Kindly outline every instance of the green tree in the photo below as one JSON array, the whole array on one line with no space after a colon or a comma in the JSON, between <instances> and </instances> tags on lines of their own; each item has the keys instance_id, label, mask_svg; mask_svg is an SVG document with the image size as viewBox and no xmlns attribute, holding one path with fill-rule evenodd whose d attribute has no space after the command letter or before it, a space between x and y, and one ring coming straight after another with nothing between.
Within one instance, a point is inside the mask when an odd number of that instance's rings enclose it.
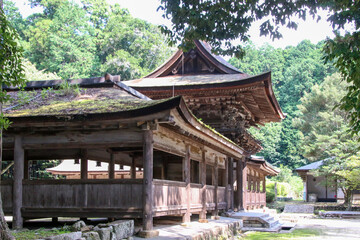
<instances>
[{"instance_id":1,"label":"green tree","mask_svg":"<svg viewBox=\"0 0 360 240\"><path fill-rule=\"evenodd\" d=\"M145 75L150 72L166 60L170 55L172 51L167 45L165 37L160 32L158 27L139 19L133 18L126 9L122 9L118 4L112 5L107 19L103 22L107 23L99 34L97 42L99 57L102 65L101 72L109 72L113 74L120 74L123 80L134 79Z\"/></svg>"},{"instance_id":2,"label":"green tree","mask_svg":"<svg viewBox=\"0 0 360 240\"><path fill-rule=\"evenodd\" d=\"M7 19L3 11L3 4L2 0L0 0L0 89L1 87L0 96L0 164L1 169L2 155L2 130L7 128L10 123L4 116L2 112L2 106L8 99L6 92L2 88L2 84L9 86L15 86L22 85L24 82L22 71L22 66L21 62L22 56L22 50L17 42L18 36L16 32L13 28L10 23ZM0 239L8 240L14 238L10 233L7 224L5 220L2 206L1 195L1 190L0 192Z\"/></svg>"},{"instance_id":3,"label":"green tree","mask_svg":"<svg viewBox=\"0 0 360 240\"><path fill-rule=\"evenodd\" d=\"M173 50L167 46L165 37L156 26L139 19L133 18L126 9L122 9L118 4L110 5L104 0L83 0L75 2L68 0L29 0L32 6L39 6L43 8L43 12L30 15L27 19L23 19L13 2L6 0L7 13L15 26L20 32L22 39L21 43L25 50L24 54L40 71L55 73L62 78L72 78L98 76L108 72L114 75L119 73L123 80L138 78L145 75L153 70L167 59Z\"/></svg>"},{"instance_id":4,"label":"green tree","mask_svg":"<svg viewBox=\"0 0 360 240\"><path fill-rule=\"evenodd\" d=\"M61 78L54 73L47 73L42 70L40 71L36 69L35 65L30 62L29 60L25 59L23 59L24 75L25 75L24 78L29 81L44 80L52 80L59 79Z\"/></svg>"},{"instance_id":5,"label":"green tree","mask_svg":"<svg viewBox=\"0 0 360 240\"><path fill-rule=\"evenodd\" d=\"M92 28L89 24L89 18L86 14L85 10L81 9L77 4L67 1L48 0L46 1L39 1L35 4L44 7L44 14L39 14L27 31L26 36L30 47L26 49L25 56L33 63L35 63L38 69L56 73L61 77L66 79L68 78L89 77L95 75L98 71L98 63L95 56L96 50L94 38L91 35Z\"/></svg>"},{"instance_id":6,"label":"green tree","mask_svg":"<svg viewBox=\"0 0 360 240\"><path fill-rule=\"evenodd\" d=\"M299 117L294 120L294 126L301 130L303 137L303 155L312 161L327 159L320 170L319 174L328 176L338 183L338 187L341 187L345 196L345 204L348 204L351 198L351 192L360 186L360 181L356 181L359 177L358 166L360 162L358 157L360 145L357 137L351 135L349 131L348 120L348 114L343 110L335 107L346 93L346 88L348 84L344 82L340 82L341 74L335 74L325 79L320 85L314 85L309 93L306 93L301 100L301 105L298 106L301 113Z\"/></svg>"},{"instance_id":7,"label":"green tree","mask_svg":"<svg viewBox=\"0 0 360 240\"><path fill-rule=\"evenodd\" d=\"M349 112L352 130L355 134L360 131L360 46L360 4L358 0L353 1L341 0L336 1L330 0L308 1L304 0L294 1L283 0L271 1L256 1L226 0L222 1L202 0L186 0L178 1L162 0L159 8L164 12L163 17L171 19L172 23L171 29L162 25L163 32L171 38L171 43L180 42L180 47L187 49L193 47L193 40L198 39L206 41L213 46L213 52L229 55L235 54L236 57L243 57L245 52L242 46L233 46L232 41L237 38L243 43L249 40L249 27L256 21L262 21L260 28L260 35L270 35L272 39L283 37L279 31L279 25L285 26L296 29L297 25L296 18L305 19L310 16L320 18L316 11L323 9L329 12L327 20L336 32L336 37L332 39L327 39L323 50L326 61L332 61L341 74L343 79L350 83L347 89L347 94L342 100L341 108ZM347 23L353 26L355 31L341 35L338 30L344 29ZM299 71L307 70L305 68L317 62L303 62L303 67ZM305 73L302 77L307 77Z\"/></svg>"},{"instance_id":8,"label":"green tree","mask_svg":"<svg viewBox=\"0 0 360 240\"><path fill-rule=\"evenodd\" d=\"M266 160L277 166L283 164L293 169L301 166L307 163L307 160L303 157L301 149L301 136L300 131L293 126L292 119L298 115L299 111L296 106L300 104L300 98L304 96L304 92L309 91L314 84L322 82L325 76L332 74L336 70L329 64L324 64L322 60L323 55L321 51L324 43L312 44L309 40L305 40L294 47L288 47L284 49L276 49L268 45L257 48L250 44L246 45L245 51L248 52L243 59L231 58L229 62L246 73L257 74L268 71L272 71L272 80L274 87L274 91L282 109L287 115L286 119L279 123L275 123L267 124L259 129L254 128L250 130L254 136L262 142L263 150L258 154L265 157Z\"/></svg>"}]
</instances>

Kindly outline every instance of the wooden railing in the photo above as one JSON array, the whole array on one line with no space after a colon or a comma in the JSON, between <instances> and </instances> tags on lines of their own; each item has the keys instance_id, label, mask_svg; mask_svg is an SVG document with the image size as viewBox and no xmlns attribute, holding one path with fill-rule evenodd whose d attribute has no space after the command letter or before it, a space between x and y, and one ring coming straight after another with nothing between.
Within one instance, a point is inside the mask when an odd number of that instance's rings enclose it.
<instances>
[{"instance_id":1,"label":"wooden railing","mask_svg":"<svg viewBox=\"0 0 360 240\"><path fill-rule=\"evenodd\" d=\"M187 195L186 184L182 182L154 179L154 188L153 192L154 200L154 211L156 216L166 215L171 214L182 214L186 212L187 206ZM202 188L201 184L190 183L190 212L197 212L201 211L202 207ZM206 203L207 209L212 210L215 208L215 186L206 186ZM225 196L225 187L218 187L218 197L219 209L223 209L226 207Z\"/></svg>"},{"instance_id":2,"label":"wooden railing","mask_svg":"<svg viewBox=\"0 0 360 240\"><path fill-rule=\"evenodd\" d=\"M74 216L123 216L119 213L129 213L141 217L142 207L142 195L143 179L92 179L86 180L75 179L71 180L23 180L23 203L22 208L23 216L28 217ZM186 212L187 208L187 191L186 184L182 182L154 179L153 194L154 203L153 206L154 215L158 216L174 214L182 214ZM190 183L190 212L200 212L202 209L202 192L204 189L206 196L206 206L208 210L214 210L215 206L215 186L207 186L203 189L201 184L196 184ZM4 210L7 214L11 214L12 206L12 181L3 181L1 184L1 190ZM225 187L217 187L218 210L226 208L225 195L226 191Z\"/></svg>"},{"instance_id":3,"label":"wooden railing","mask_svg":"<svg viewBox=\"0 0 360 240\"><path fill-rule=\"evenodd\" d=\"M245 204L246 208L259 208L262 206L266 206L266 194L265 192L261 192L247 191L246 196L246 202Z\"/></svg>"},{"instance_id":4,"label":"wooden railing","mask_svg":"<svg viewBox=\"0 0 360 240\"><path fill-rule=\"evenodd\" d=\"M23 180L23 198L22 211L24 216L37 216L41 217L50 216L74 216L83 213L87 216L108 216L108 213L112 213L113 216L121 216L125 213L139 215L142 208L142 179L127 179L85 180L76 179L72 180ZM1 188L3 198L4 206L11 209L12 196L11 195L12 183L4 184L3 182Z\"/></svg>"}]
</instances>

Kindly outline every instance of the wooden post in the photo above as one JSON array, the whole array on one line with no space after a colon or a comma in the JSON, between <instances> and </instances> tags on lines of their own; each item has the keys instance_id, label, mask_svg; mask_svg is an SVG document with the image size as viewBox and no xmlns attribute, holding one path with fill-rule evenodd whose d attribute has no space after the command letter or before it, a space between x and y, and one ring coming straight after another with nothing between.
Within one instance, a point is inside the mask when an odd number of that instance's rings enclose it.
<instances>
[{"instance_id":1,"label":"wooden post","mask_svg":"<svg viewBox=\"0 0 360 240\"><path fill-rule=\"evenodd\" d=\"M150 130L145 130L143 136L143 193L143 230L147 231L151 231L153 228L153 215L152 211L153 203L153 132Z\"/></svg>"},{"instance_id":2,"label":"wooden post","mask_svg":"<svg viewBox=\"0 0 360 240\"><path fill-rule=\"evenodd\" d=\"M234 210L234 174L233 163L233 158L229 158L228 165L229 165L228 169L230 189L230 209Z\"/></svg>"},{"instance_id":3,"label":"wooden post","mask_svg":"<svg viewBox=\"0 0 360 240\"><path fill-rule=\"evenodd\" d=\"M266 177L267 176L263 175L263 185L262 190L263 188L262 192L266 192Z\"/></svg>"},{"instance_id":4,"label":"wooden post","mask_svg":"<svg viewBox=\"0 0 360 240\"><path fill-rule=\"evenodd\" d=\"M109 179L115 179L115 160L114 153L110 153L110 158L108 170L109 171L108 173L109 175Z\"/></svg>"},{"instance_id":5,"label":"wooden post","mask_svg":"<svg viewBox=\"0 0 360 240\"><path fill-rule=\"evenodd\" d=\"M236 207L238 211L243 210L243 183L242 160L238 160L237 162L236 171L237 194L237 198Z\"/></svg>"},{"instance_id":6,"label":"wooden post","mask_svg":"<svg viewBox=\"0 0 360 240\"><path fill-rule=\"evenodd\" d=\"M131 170L130 168L131 179L136 179L136 161L135 154L132 155Z\"/></svg>"},{"instance_id":7,"label":"wooden post","mask_svg":"<svg viewBox=\"0 0 360 240\"><path fill-rule=\"evenodd\" d=\"M87 149L82 149L81 152L81 179L88 179L88 164L87 153Z\"/></svg>"},{"instance_id":8,"label":"wooden post","mask_svg":"<svg viewBox=\"0 0 360 240\"><path fill-rule=\"evenodd\" d=\"M188 144L186 147L186 155L183 159L183 171L184 181L186 185L186 205L187 207L186 212L183 216L182 222L190 222L191 220L190 206L191 204L191 194L190 175L190 147Z\"/></svg>"},{"instance_id":9,"label":"wooden post","mask_svg":"<svg viewBox=\"0 0 360 240\"><path fill-rule=\"evenodd\" d=\"M228 159L225 159L225 171L223 172L224 174L224 178L223 183L225 187L225 198L226 206L225 210L228 211L230 206L229 202L230 196L230 187L228 183L229 174L228 167Z\"/></svg>"},{"instance_id":10,"label":"wooden post","mask_svg":"<svg viewBox=\"0 0 360 240\"><path fill-rule=\"evenodd\" d=\"M22 137L18 135L15 136L14 149L14 172L13 195L13 223L12 228L15 229L21 229L23 226L23 219L21 214L22 202L23 198L22 194L23 192L23 188L22 181L24 177L24 150L22 146Z\"/></svg>"},{"instance_id":11,"label":"wooden post","mask_svg":"<svg viewBox=\"0 0 360 240\"><path fill-rule=\"evenodd\" d=\"M202 150L202 159L200 163L200 182L202 187L201 190L201 196L202 202L201 200L202 208L202 209L199 216L199 219L203 221L206 220L206 198L206 154L205 150Z\"/></svg>"},{"instance_id":12,"label":"wooden post","mask_svg":"<svg viewBox=\"0 0 360 240\"><path fill-rule=\"evenodd\" d=\"M242 191L241 206L241 210L244 210L247 206L247 196L248 192L247 183L247 170L246 163L246 159L244 156L242 163Z\"/></svg>"},{"instance_id":13,"label":"wooden post","mask_svg":"<svg viewBox=\"0 0 360 240\"><path fill-rule=\"evenodd\" d=\"M213 180L215 188L215 192L214 196L215 206L214 216L218 216L218 211L219 213L218 206L218 157L216 157L214 169L214 180Z\"/></svg>"}]
</instances>

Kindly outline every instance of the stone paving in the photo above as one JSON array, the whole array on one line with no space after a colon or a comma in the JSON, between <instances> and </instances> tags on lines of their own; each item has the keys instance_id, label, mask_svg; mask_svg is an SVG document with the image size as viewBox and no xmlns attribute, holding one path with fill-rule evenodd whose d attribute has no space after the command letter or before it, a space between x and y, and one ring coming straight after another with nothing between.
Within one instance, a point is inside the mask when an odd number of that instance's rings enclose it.
<instances>
[{"instance_id":1,"label":"stone paving","mask_svg":"<svg viewBox=\"0 0 360 240\"><path fill-rule=\"evenodd\" d=\"M322 231L322 235L317 237L311 238L305 238L308 239L320 239L341 240L345 240L360 239L360 219L299 219L295 228L299 229L303 228L312 229L318 229Z\"/></svg>"},{"instance_id":2,"label":"stone paving","mask_svg":"<svg viewBox=\"0 0 360 240\"><path fill-rule=\"evenodd\" d=\"M291 204L287 204L286 206L285 204L284 211L282 212L287 213L300 213L313 214L314 212L314 205L304 204L293 205Z\"/></svg>"},{"instance_id":3,"label":"stone paving","mask_svg":"<svg viewBox=\"0 0 360 240\"><path fill-rule=\"evenodd\" d=\"M229 218L221 216L219 220L212 220L208 219L208 223L200 223L197 221L195 221L185 224L170 225L164 226L159 225L154 227L154 229L159 231L159 236L149 239L156 240L163 240L167 239L172 240L205 239L216 239L216 236L223 236L228 238L226 239L231 239L233 232L241 229L242 225L242 220ZM137 240L141 240L144 238L132 237Z\"/></svg>"}]
</instances>

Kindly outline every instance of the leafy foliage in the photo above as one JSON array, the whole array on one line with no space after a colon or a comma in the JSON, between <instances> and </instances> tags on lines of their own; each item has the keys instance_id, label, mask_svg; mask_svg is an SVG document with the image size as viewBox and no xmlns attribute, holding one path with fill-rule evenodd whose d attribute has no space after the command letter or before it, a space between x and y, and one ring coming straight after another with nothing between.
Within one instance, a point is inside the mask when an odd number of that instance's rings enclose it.
<instances>
[{"instance_id":1,"label":"leafy foliage","mask_svg":"<svg viewBox=\"0 0 360 240\"><path fill-rule=\"evenodd\" d=\"M342 98L340 108L346 112L350 113L349 118L349 122L352 127L351 131L355 134L360 133L360 63L360 32L355 32L352 34L348 33L343 37L337 34L335 39L331 40L327 40L324 51L327 54L325 58L326 61L332 61L341 74L344 80L349 84L347 87L347 94ZM359 28L359 22L357 28Z\"/></svg>"},{"instance_id":2,"label":"leafy foliage","mask_svg":"<svg viewBox=\"0 0 360 240\"><path fill-rule=\"evenodd\" d=\"M306 91L309 91L314 84L322 82L325 76L332 74L335 70L329 63L324 64L322 60L323 55L321 51L324 43L313 44L308 41L303 41L295 47L288 47L284 49L276 49L266 44L258 49L249 43L245 48L247 55L241 60L234 58L230 59L230 63L245 72L252 74L258 74L262 72L271 71L274 90L281 107L287 115L285 119L280 123L271 123L259 129L250 129L251 133L262 142L263 150L260 154L268 161L276 166L285 165L292 169L304 165L307 161L302 154L301 147L302 136L299 130L293 126L293 118L297 116L299 112L297 107L300 103L300 99Z\"/></svg>"},{"instance_id":3,"label":"leafy foliage","mask_svg":"<svg viewBox=\"0 0 360 240\"><path fill-rule=\"evenodd\" d=\"M193 40L200 39L208 42L214 47L213 51L217 53L239 57L245 57L246 47L233 45L232 41L236 39L245 44L249 38L249 26L256 21L261 21L260 29L260 35L268 35L272 38L280 38L279 26L281 25L296 29L297 23L294 18L305 19L310 16L320 18L317 12L320 8L328 11L327 21L331 24L336 33L335 39L326 39L326 44L323 50L326 61L332 61L341 74L343 79L351 84L347 89L347 94L342 100L341 108L350 113L350 122L353 133L360 132L360 34L360 1L350 1L344 0L334 1L330 0L308 1L304 0L294 1L283 0L271 1L258 1L226 0L222 1L204 0L183 0L179 1L161 0L160 8L163 12L164 17L172 20L172 28L162 26L163 32L169 36L172 44L180 42L180 46L186 50L193 46ZM309 69L314 72L321 62L310 59L306 61L287 68L289 76L293 76L309 84L311 79L307 73ZM287 90L294 91L294 97L299 98L298 92L303 91L312 86L290 85ZM353 32L341 35L339 30L343 30L347 24L354 28ZM284 92L279 87L278 92ZM281 101L286 101L286 98L281 98Z\"/></svg>"},{"instance_id":4,"label":"leafy foliage","mask_svg":"<svg viewBox=\"0 0 360 240\"><path fill-rule=\"evenodd\" d=\"M22 50L17 41L18 37L17 33L13 28L10 23L7 19L3 11L2 6L2 2L1 0L0 11L0 89L1 87L0 96L0 135L2 135L2 130L7 128L10 124L9 120L5 118L2 112L2 106L9 98L6 93L2 88L2 84L9 86L20 86L24 84L25 80L24 81L22 70L23 70L21 61L22 59ZM10 233L6 222L4 218L3 208L2 210L1 192L0 195L0 238L5 240L9 239L13 239ZM0 168L2 165L2 136L0 136L1 141L0 158Z\"/></svg>"},{"instance_id":5,"label":"leafy foliage","mask_svg":"<svg viewBox=\"0 0 360 240\"><path fill-rule=\"evenodd\" d=\"M123 80L138 78L150 72L168 58L172 51L166 44L166 38L161 33L158 27L139 19L133 18L126 9L122 9L118 4L110 5L104 0L84 0L75 2L68 0L29 0L32 6L39 6L43 7L43 12L30 15L27 19L23 19L18 10L11 1L6 1L5 6L14 26L18 30L21 37L21 43L25 51L24 56L41 71L45 73L53 73L63 79L99 76L107 72L114 75L119 74Z\"/></svg>"},{"instance_id":6,"label":"leafy foliage","mask_svg":"<svg viewBox=\"0 0 360 240\"><path fill-rule=\"evenodd\" d=\"M303 136L303 151L305 156L312 160L327 159L319 170L318 175L326 175L343 190L345 196L346 204L349 203L352 191L360 187L359 169L360 163L358 156L360 147L360 143L357 137L350 134L348 124L348 116L344 110L335 107L340 101L346 93L346 88L348 84L344 82L339 83L340 77L339 73L326 78L322 84L313 86L310 92L306 94L301 100L299 107L301 114L294 121L294 125L298 127L302 132Z\"/></svg>"},{"instance_id":7,"label":"leafy foliage","mask_svg":"<svg viewBox=\"0 0 360 240\"><path fill-rule=\"evenodd\" d=\"M345 24L352 22L358 30L360 21L356 16L360 15L360 3L357 1L335 1L323 0L315 2L302 0L296 1L279 0L275 1L255 1L227 0L223 1L201 0L186 0L178 1L162 0L159 9L163 11L163 17L171 20L173 24L171 29L162 25L163 32L171 37L172 43L181 42L180 46L187 47L191 44L192 40L200 39L208 42L214 46L215 51L226 55L233 54L237 57L243 56L245 51L241 46L234 46L231 41L238 38L241 42L247 42L249 38L249 29L252 23L256 21L262 22L259 28L261 35L268 35L273 39L283 37L279 30L279 24L296 30L297 26L296 18L304 19L309 16L321 18L317 13L318 9L324 9L329 10L329 16L327 20L332 24L333 28L337 29L344 28Z\"/></svg>"}]
</instances>

